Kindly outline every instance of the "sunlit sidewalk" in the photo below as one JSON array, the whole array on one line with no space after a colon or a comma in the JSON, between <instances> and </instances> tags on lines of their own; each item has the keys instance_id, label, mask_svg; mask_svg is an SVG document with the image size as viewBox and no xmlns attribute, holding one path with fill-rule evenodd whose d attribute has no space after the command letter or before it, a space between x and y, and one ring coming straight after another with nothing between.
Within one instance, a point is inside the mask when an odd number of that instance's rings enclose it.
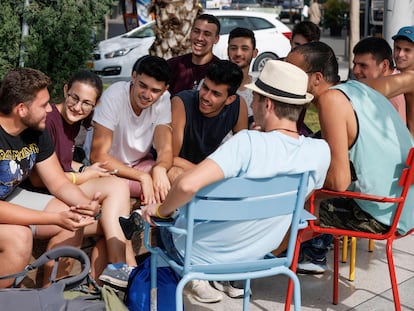
<instances>
[{"instance_id":1,"label":"sunlit sidewalk","mask_svg":"<svg viewBox=\"0 0 414 311\"><path fill-rule=\"evenodd\" d=\"M306 275L300 275L302 294L302 310L347 310L368 311L372 310L389 311L394 310L393 300L385 252L385 242L375 242L375 249L373 253L368 252L368 240L357 240L357 253L355 281L348 281L349 263L340 264L339 305L332 305L332 270L320 276ZM394 246L394 257L402 310L414 310L414 235L395 241ZM282 275L263 279L252 280L252 290L253 294L251 298L250 311L283 310L287 283L287 278ZM197 302L190 297L185 298L185 311L205 311L209 310L224 311L242 310L242 299L231 299L226 296L220 303L210 304L202 304ZM330 265L332 269L333 251L328 256Z\"/></svg>"}]
</instances>

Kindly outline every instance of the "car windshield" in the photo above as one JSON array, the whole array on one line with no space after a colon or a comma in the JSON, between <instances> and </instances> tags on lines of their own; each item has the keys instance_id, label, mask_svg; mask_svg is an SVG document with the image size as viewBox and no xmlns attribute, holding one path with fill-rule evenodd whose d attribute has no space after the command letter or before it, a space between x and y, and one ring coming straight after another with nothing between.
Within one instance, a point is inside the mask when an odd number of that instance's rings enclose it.
<instances>
[{"instance_id":1,"label":"car windshield","mask_svg":"<svg viewBox=\"0 0 414 311\"><path fill-rule=\"evenodd\" d=\"M262 18L255 17L237 16L217 16L220 22L221 28L220 35L227 34L233 29L237 27L242 27L250 29L254 31L264 29L274 28L275 26L266 20Z\"/></svg>"},{"instance_id":2,"label":"car windshield","mask_svg":"<svg viewBox=\"0 0 414 311\"><path fill-rule=\"evenodd\" d=\"M133 32L128 35L125 35L125 37L130 38L141 38L154 37L155 35L154 31L155 23L148 23L148 24L143 26L143 27L138 30Z\"/></svg>"}]
</instances>

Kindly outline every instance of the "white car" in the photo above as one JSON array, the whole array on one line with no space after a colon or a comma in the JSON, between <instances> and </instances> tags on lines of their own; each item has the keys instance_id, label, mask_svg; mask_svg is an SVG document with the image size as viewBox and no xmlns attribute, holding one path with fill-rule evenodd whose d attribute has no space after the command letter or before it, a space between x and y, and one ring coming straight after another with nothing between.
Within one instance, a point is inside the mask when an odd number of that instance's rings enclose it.
<instances>
[{"instance_id":1,"label":"white car","mask_svg":"<svg viewBox=\"0 0 414 311\"><path fill-rule=\"evenodd\" d=\"M220 38L219 42L215 45L213 51L216 56L222 59L228 59L227 52L228 35L230 31L236 27L243 27L248 28L254 31L256 39L256 43L259 53L252 63L251 67L251 71L260 71L263 67L265 62L270 59L276 59L285 57L291 49L290 45L291 31L287 26L277 19L278 16L274 14L251 11L227 10L208 10L204 12L217 16L221 25ZM153 21L136 28L122 35L118 36L99 42L98 48L94 53L94 59L91 65L91 69L101 76L103 82L112 82L122 80L129 80L131 76L134 63L140 57L148 54L148 50L155 40L154 33L155 24Z\"/></svg>"}]
</instances>

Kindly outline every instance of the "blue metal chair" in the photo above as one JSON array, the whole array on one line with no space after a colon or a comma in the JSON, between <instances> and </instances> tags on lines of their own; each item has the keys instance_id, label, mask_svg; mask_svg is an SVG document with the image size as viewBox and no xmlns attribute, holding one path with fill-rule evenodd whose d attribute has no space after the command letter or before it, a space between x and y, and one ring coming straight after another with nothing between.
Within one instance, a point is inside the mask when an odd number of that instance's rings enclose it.
<instances>
[{"instance_id":1,"label":"blue metal chair","mask_svg":"<svg viewBox=\"0 0 414 311\"><path fill-rule=\"evenodd\" d=\"M176 310L182 310L183 304L183 289L186 283L194 279L223 281L224 280L245 280L243 310L248 310L250 295L250 279L265 277L283 273L293 280L294 286L294 298L295 310L300 310L301 305L300 284L296 274L290 270L298 230L302 229L308 225L306 221L315 217L304 210L304 205L308 181L308 172L302 174L288 175L281 175L271 178L258 179L236 178L229 178L210 185L200 190L189 203L180 209L179 213L185 213L187 220L187 228L167 227L170 231L186 235L186 246L183 266L172 259L159 247L151 247L149 241L149 225L146 223L145 234L145 246L151 253L151 296L152 310L156 310L157 299L156 280L158 255L174 270L180 275L181 279L176 290ZM292 213L292 221L288 246L286 257L276 257L270 254L261 259L236 262L205 264L193 264L191 260L194 223L205 220L212 221L230 221L258 220Z\"/></svg>"}]
</instances>

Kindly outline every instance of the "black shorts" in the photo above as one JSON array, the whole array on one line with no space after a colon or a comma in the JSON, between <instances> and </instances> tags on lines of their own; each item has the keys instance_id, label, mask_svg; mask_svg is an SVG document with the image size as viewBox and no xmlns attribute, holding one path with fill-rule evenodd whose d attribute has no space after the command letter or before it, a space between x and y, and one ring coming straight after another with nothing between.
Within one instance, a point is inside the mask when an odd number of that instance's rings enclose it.
<instances>
[{"instance_id":1,"label":"black shorts","mask_svg":"<svg viewBox=\"0 0 414 311\"><path fill-rule=\"evenodd\" d=\"M384 233L389 230L389 226L382 224L369 214L362 210L354 200L349 198L335 198L321 201L319 213L321 227L346 229L350 230L374 233Z\"/></svg>"}]
</instances>

